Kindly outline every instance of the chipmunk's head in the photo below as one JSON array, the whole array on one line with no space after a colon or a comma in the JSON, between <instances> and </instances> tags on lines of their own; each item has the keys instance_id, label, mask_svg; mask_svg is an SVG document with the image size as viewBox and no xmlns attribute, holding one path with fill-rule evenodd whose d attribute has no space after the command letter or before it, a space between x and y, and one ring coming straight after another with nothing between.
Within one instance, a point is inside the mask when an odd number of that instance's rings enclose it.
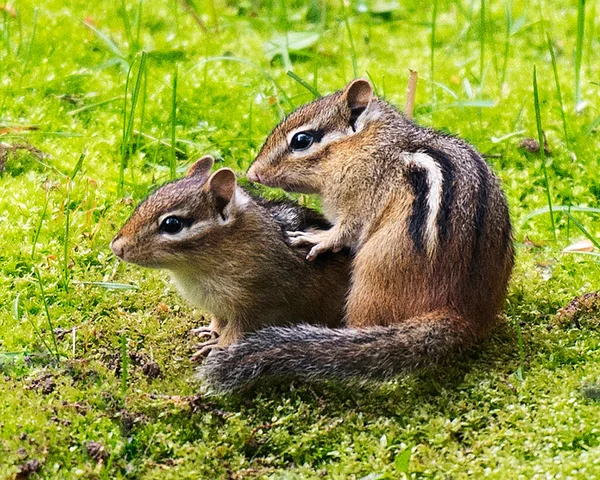
<instances>
[{"instance_id":1,"label":"chipmunk's head","mask_svg":"<svg viewBox=\"0 0 600 480\"><path fill-rule=\"evenodd\" d=\"M186 177L162 186L142 202L136 209L130 218L111 242L111 250L124 261L148 267L174 269L185 268L193 258L198 259L206 249L216 245L224 234L224 228L232 223L249 202L249 198L237 185L236 177L232 170L224 168L210 174L213 163L212 157L206 156L194 163L188 171Z\"/></svg>"},{"instance_id":2,"label":"chipmunk's head","mask_svg":"<svg viewBox=\"0 0 600 480\"><path fill-rule=\"evenodd\" d=\"M359 147L349 139L363 131L371 123L379 118L379 106L369 81L357 78L342 90L303 106L294 111L272 131L247 173L249 179L266 185L306 193L319 192L326 179L328 161L341 158L347 147L349 156Z\"/></svg>"}]
</instances>

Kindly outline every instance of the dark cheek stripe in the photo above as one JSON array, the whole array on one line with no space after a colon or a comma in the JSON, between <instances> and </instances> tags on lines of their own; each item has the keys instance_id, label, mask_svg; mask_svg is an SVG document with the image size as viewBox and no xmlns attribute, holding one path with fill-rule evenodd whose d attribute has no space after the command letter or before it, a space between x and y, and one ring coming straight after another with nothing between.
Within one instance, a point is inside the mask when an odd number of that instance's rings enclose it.
<instances>
[{"instance_id":1,"label":"dark cheek stripe","mask_svg":"<svg viewBox=\"0 0 600 480\"><path fill-rule=\"evenodd\" d=\"M425 231L428 213L428 206L427 201L429 193L429 188L427 171L420 168L411 168L408 173L407 177L408 181L412 188L414 199L408 227L409 233L412 239L417 252L423 251L425 244Z\"/></svg>"}]
</instances>

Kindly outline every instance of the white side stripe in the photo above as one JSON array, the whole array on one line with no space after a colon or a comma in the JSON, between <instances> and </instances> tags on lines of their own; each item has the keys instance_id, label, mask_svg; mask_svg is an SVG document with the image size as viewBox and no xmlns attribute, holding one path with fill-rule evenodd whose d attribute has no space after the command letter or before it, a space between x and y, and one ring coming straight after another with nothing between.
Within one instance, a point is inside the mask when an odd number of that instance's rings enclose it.
<instances>
[{"instance_id":1,"label":"white side stripe","mask_svg":"<svg viewBox=\"0 0 600 480\"><path fill-rule=\"evenodd\" d=\"M439 166L432 157L424 153L416 152L418 153L405 153L404 157L407 164L412 164L426 170L429 190L427 199L428 209L427 221L425 230L427 239L427 249L430 256L434 255L437 245L438 235L438 231L436 223L441 204L442 196L443 176Z\"/></svg>"}]
</instances>

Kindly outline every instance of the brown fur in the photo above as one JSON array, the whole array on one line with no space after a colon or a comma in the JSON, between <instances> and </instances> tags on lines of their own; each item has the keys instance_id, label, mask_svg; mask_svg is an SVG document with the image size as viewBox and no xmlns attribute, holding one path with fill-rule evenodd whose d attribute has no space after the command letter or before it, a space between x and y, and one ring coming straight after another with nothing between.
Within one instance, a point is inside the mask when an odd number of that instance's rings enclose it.
<instances>
[{"instance_id":1,"label":"brown fur","mask_svg":"<svg viewBox=\"0 0 600 480\"><path fill-rule=\"evenodd\" d=\"M349 246L355 251L351 285L347 305L347 326L357 328L425 324L431 332L437 331L436 317L444 322L443 335L435 337L442 348L444 343L456 350L478 342L489 333L502 307L513 263L514 254L508 208L496 178L479 154L464 141L414 124L391 106L370 94L369 82L358 80L348 85L345 89L301 107L290 115L273 130L248 172L249 179L293 191L320 193L327 218L335 225L328 231L313 235L300 235L297 243L317 244L312 255ZM422 232L428 209L419 212L416 195L432 194L432 171L425 170L429 182L427 192L414 190L410 181L415 167L409 162L420 151L436 161L427 165L443 177L439 214L436 218L437 241L419 249L414 230ZM294 152L289 143L290 136L297 128L320 132L331 132L304 152ZM411 222L411 215L423 215L420 221ZM390 335L390 342L398 342L398 336Z\"/></svg>"},{"instance_id":2,"label":"brown fur","mask_svg":"<svg viewBox=\"0 0 600 480\"><path fill-rule=\"evenodd\" d=\"M220 334L218 346L224 347L238 341L247 333L272 325L286 325L300 322L339 326L343 317L344 300L348 285L350 259L347 254L328 255L317 264L308 264L303 258L306 253L290 247L286 242L285 229L291 227L275 219L275 208L282 205L253 199L237 185L231 170L221 169L208 178L209 166L195 164L184 178L161 187L140 204L112 242L113 251L125 261L148 267L160 268L170 271L181 293L189 302L214 316L211 326ZM182 238L175 239L160 232L159 218L174 212L193 223ZM324 223L318 214L294 205L285 204L286 208L299 217L308 219L301 228L311 228L311 219Z\"/></svg>"}]
</instances>

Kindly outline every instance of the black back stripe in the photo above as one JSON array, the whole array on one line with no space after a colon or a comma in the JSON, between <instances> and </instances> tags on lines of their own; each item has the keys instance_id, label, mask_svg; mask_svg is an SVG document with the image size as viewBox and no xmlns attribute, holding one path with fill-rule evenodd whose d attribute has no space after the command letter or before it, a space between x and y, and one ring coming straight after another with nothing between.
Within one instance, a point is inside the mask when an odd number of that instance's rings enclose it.
<instances>
[{"instance_id":1,"label":"black back stripe","mask_svg":"<svg viewBox=\"0 0 600 480\"><path fill-rule=\"evenodd\" d=\"M419 151L421 151L432 157L442 172L443 185L442 183L442 197L437 219L437 224L440 242L448 239L450 233L451 221L451 216L454 198L454 185L455 171L453 163L449 156L445 153L439 150L427 147Z\"/></svg>"},{"instance_id":2,"label":"black back stripe","mask_svg":"<svg viewBox=\"0 0 600 480\"><path fill-rule=\"evenodd\" d=\"M476 170L478 181L478 188L476 200L475 223L475 252L479 252L481 236L482 236L485 226L485 219L489 201L489 191L490 187L489 182L489 173L483 159L475 152L471 152L471 156Z\"/></svg>"},{"instance_id":3,"label":"black back stripe","mask_svg":"<svg viewBox=\"0 0 600 480\"><path fill-rule=\"evenodd\" d=\"M429 194L428 172L424 169L412 166L408 172L407 178L412 188L414 199L408 227L410 236L412 238L416 251L419 252L423 250L425 246L425 232L429 210L427 202Z\"/></svg>"}]
</instances>

